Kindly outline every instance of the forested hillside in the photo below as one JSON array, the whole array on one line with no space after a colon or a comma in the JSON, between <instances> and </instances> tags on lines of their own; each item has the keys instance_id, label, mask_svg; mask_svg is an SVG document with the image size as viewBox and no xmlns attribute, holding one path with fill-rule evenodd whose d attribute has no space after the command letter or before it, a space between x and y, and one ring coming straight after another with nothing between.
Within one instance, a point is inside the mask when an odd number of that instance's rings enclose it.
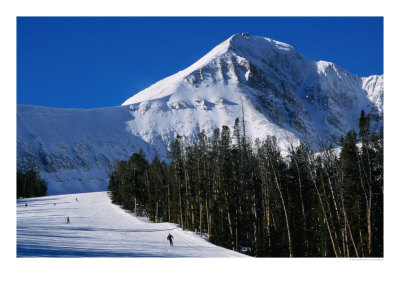
<instances>
[{"instance_id":1,"label":"forested hillside","mask_svg":"<svg viewBox=\"0 0 400 300\"><path fill-rule=\"evenodd\" d=\"M320 141L320 152L313 152L307 144L296 146L288 139L286 152L279 149L275 137L252 141L246 137L245 123L236 118L233 132L226 126L214 130L213 137L208 137L202 131L192 143L184 143L179 135L169 148L170 164L163 162L156 157L152 163L148 162L143 152L133 154L128 161L117 161L110 176L108 191L113 202L133 211L138 215L149 217L151 221L177 223L184 229L195 231L207 236L211 242L224 247L259 257L383 257L383 135L371 135L369 128L371 118L362 111L359 121L359 137L353 129L342 139L340 151Z\"/></svg>"}]
</instances>

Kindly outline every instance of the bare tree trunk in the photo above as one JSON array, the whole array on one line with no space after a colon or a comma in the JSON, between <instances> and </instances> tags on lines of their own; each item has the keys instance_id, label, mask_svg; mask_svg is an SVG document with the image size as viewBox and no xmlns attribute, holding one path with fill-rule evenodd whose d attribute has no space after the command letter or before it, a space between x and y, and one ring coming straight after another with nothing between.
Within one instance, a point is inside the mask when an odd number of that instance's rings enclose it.
<instances>
[{"instance_id":1,"label":"bare tree trunk","mask_svg":"<svg viewBox=\"0 0 400 300\"><path fill-rule=\"evenodd\" d=\"M202 236L202 213L203 215L202 208L202 200L200 197L199 204L199 226L200 236Z\"/></svg>"},{"instance_id":2,"label":"bare tree trunk","mask_svg":"<svg viewBox=\"0 0 400 300\"><path fill-rule=\"evenodd\" d=\"M372 197L372 191L370 187L370 192L369 201L367 207L367 219L368 237L368 255L371 256L372 254L372 236L371 215Z\"/></svg>"},{"instance_id":3,"label":"bare tree trunk","mask_svg":"<svg viewBox=\"0 0 400 300\"><path fill-rule=\"evenodd\" d=\"M157 198L156 205L156 219L155 221L157 224L159 219L158 214L158 200Z\"/></svg>"},{"instance_id":4,"label":"bare tree trunk","mask_svg":"<svg viewBox=\"0 0 400 300\"><path fill-rule=\"evenodd\" d=\"M263 179L261 183L262 199L262 204L263 220L262 219L263 229L265 225L266 237L267 243L268 249L267 247L268 251L270 249L269 230L269 212L266 187L266 184L264 180Z\"/></svg>"},{"instance_id":5,"label":"bare tree trunk","mask_svg":"<svg viewBox=\"0 0 400 300\"><path fill-rule=\"evenodd\" d=\"M198 192L197 198L199 205L199 226L200 236L202 236L202 224L203 214L202 209L203 211L201 192L201 188L200 181L201 183L200 166L200 161L198 158L197 171L197 180L199 183L200 187L199 187L197 192Z\"/></svg>"},{"instance_id":6,"label":"bare tree trunk","mask_svg":"<svg viewBox=\"0 0 400 300\"><path fill-rule=\"evenodd\" d=\"M255 248L257 247L257 213L255 204L255 200L253 196L253 205L252 203L253 209L252 207L254 217L253 226L253 237Z\"/></svg>"},{"instance_id":7,"label":"bare tree trunk","mask_svg":"<svg viewBox=\"0 0 400 300\"><path fill-rule=\"evenodd\" d=\"M211 235L210 226L209 211L208 205L208 201L207 198L205 202L206 210L206 214L207 230L208 236L210 239Z\"/></svg>"},{"instance_id":8,"label":"bare tree trunk","mask_svg":"<svg viewBox=\"0 0 400 300\"><path fill-rule=\"evenodd\" d=\"M370 241L371 226L370 222L369 205L369 198L367 194L365 184L363 178L363 174L365 174L365 171L361 164L361 159L357 150L357 155L359 171L360 181L363 192L365 199L366 207L367 211L366 213L367 221L368 241L368 253L369 255L371 251L370 246L371 246ZM363 244L361 228L359 231L361 243L361 245ZM358 206L359 214L361 213L360 207L359 203ZM363 251L363 246L362 248L362 253ZM359 220L360 220L360 216L359 216ZM360 222L358 223L361 224Z\"/></svg>"},{"instance_id":9,"label":"bare tree trunk","mask_svg":"<svg viewBox=\"0 0 400 300\"><path fill-rule=\"evenodd\" d=\"M348 228L349 236L350 234L350 239L352 243L354 250L355 248L356 256L359 257L358 251L354 241L351 229L347 219L347 215L345 220Z\"/></svg>"},{"instance_id":10,"label":"bare tree trunk","mask_svg":"<svg viewBox=\"0 0 400 300\"><path fill-rule=\"evenodd\" d=\"M238 251L239 251L238 240L238 225L237 218L237 214L236 212L235 228L235 250Z\"/></svg>"},{"instance_id":11,"label":"bare tree trunk","mask_svg":"<svg viewBox=\"0 0 400 300\"><path fill-rule=\"evenodd\" d=\"M346 240L347 254L348 258L350 256L349 245L347 236L347 232L349 234L351 242L355 251L357 257L359 257L358 250L356 246L353 238L352 231L350 225L348 221L345 205L345 201L342 187L343 187L344 183L343 174L340 168L337 164L336 167L339 171L338 180L340 184L340 189L339 187L341 201L342 211L342 212L344 219L344 230L345 234L344 235Z\"/></svg>"},{"instance_id":12,"label":"bare tree trunk","mask_svg":"<svg viewBox=\"0 0 400 300\"><path fill-rule=\"evenodd\" d=\"M301 202L301 210L303 222L303 228L304 236L305 240L304 240L306 247L306 253L308 253L308 251L309 245L306 233L306 222L305 213L304 202L302 194L302 183L300 174L300 170L298 162L297 157L294 156L295 154L294 146L293 145L293 141L288 137L286 138L290 141L289 146L289 151L293 153L294 158L294 160L298 176L299 193L299 197Z\"/></svg>"},{"instance_id":13,"label":"bare tree trunk","mask_svg":"<svg viewBox=\"0 0 400 300\"><path fill-rule=\"evenodd\" d=\"M342 230L345 226L343 221L342 223L342 219L340 216L337 205L336 200L331 181L329 174L326 174L328 179L329 188L330 188L331 195L335 210L336 216L340 227ZM343 229L342 231L341 229L341 236L343 242L344 240ZM343 248L343 254L345 257L345 252ZM340 249L339 246L338 249Z\"/></svg>"},{"instance_id":14,"label":"bare tree trunk","mask_svg":"<svg viewBox=\"0 0 400 300\"><path fill-rule=\"evenodd\" d=\"M191 220L192 229L194 226L194 212L193 201L189 201L189 200L191 196L191 189L189 183L189 175L187 171L185 169L185 196L186 204L190 203L190 212L188 206L187 208L187 219L186 217L187 227L188 227L189 220ZM189 217L190 214L190 219Z\"/></svg>"},{"instance_id":15,"label":"bare tree trunk","mask_svg":"<svg viewBox=\"0 0 400 300\"><path fill-rule=\"evenodd\" d=\"M326 201L325 201L327 206L330 219L333 220L333 217L330 209L329 203L327 199L327 195L325 187L325 183L324 185L322 175L321 173L321 179L323 191L323 195L325 196ZM338 240L338 236L336 230L334 230L334 225L332 231L334 235L334 240L336 241ZM341 254L341 250L339 246L339 244L337 248L338 254L338 256L342 256Z\"/></svg>"},{"instance_id":16,"label":"bare tree trunk","mask_svg":"<svg viewBox=\"0 0 400 300\"><path fill-rule=\"evenodd\" d=\"M372 198L372 183L371 185L372 180L371 159L370 161L369 144L367 140L367 145L365 146L367 157L367 172L366 172L364 167L363 169L366 179L368 186L368 195L366 204L367 208L367 220L368 240L368 256L371 256L372 252L372 235L371 220ZM368 175L366 174L368 171Z\"/></svg>"},{"instance_id":17,"label":"bare tree trunk","mask_svg":"<svg viewBox=\"0 0 400 300\"><path fill-rule=\"evenodd\" d=\"M346 212L345 207L344 200L343 191L341 191L342 207L344 219L345 225L345 234L347 250L348 258L350 255L350 253L348 247L347 235L347 231L348 229L348 233L357 257L359 257L358 251L354 241L352 233L351 228L348 221Z\"/></svg>"},{"instance_id":18,"label":"bare tree trunk","mask_svg":"<svg viewBox=\"0 0 400 300\"><path fill-rule=\"evenodd\" d=\"M342 241L343 253L344 257L348 257L348 253L346 252L347 240L346 231L346 227L342 227L341 229L343 238Z\"/></svg>"},{"instance_id":19,"label":"bare tree trunk","mask_svg":"<svg viewBox=\"0 0 400 300\"><path fill-rule=\"evenodd\" d=\"M268 240L268 249L272 248L271 247L271 233L270 229L271 225L270 218L270 209L269 198L267 198L266 211L266 225Z\"/></svg>"},{"instance_id":20,"label":"bare tree trunk","mask_svg":"<svg viewBox=\"0 0 400 300\"><path fill-rule=\"evenodd\" d=\"M285 218L287 231L288 239L289 257L293 257L291 239L289 225L287 213L286 208L283 197L278 180L273 166L271 162L270 163L270 164L272 168L275 180L276 186L279 192L280 197L282 204L283 209Z\"/></svg>"},{"instance_id":21,"label":"bare tree trunk","mask_svg":"<svg viewBox=\"0 0 400 300\"><path fill-rule=\"evenodd\" d=\"M135 214L137 216L138 216L137 211L137 200L135 195L134 200Z\"/></svg>"},{"instance_id":22,"label":"bare tree trunk","mask_svg":"<svg viewBox=\"0 0 400 300\"><path fill-rule=\"evenodd\" d=\"M268 193L268 183L266 180L264 189L265 205L266 213L265 211L266 217L266 225L267 237L268 251L270 251L271 247L271 234L270 227L271 229L270 212L270 203Z\"/></svg>"},{"instance_id":23,"label":"bare tree trunk","mask_svg":"<svg viewBox=\"0 0 400 300\"><path fill-rule=\"evenodd\" d=\"M181 186L180 179L177 175L178 179L177 177L178 185L178 193L180 209L180 223L182 224L180 224L182 228L182 230L184 230L183 215L182 199L181 194Z\"/></svg>"},{"instance_id":24,"label":"bare tree trunk","mask_svg":"<svg viewBox=\"0 0 400 300\"><path fill-rule=\"evenodd\" d=\"M369 152L367 148L367 154L368 162L367 160L369 175L369 198L367 215L368 225L368 253L370 257L372 254L372 230L371 222L372 202L372 174Z\"/></svg>"},{"instance_id":25,"label":"bare tree trunk","mask_svg":"<svg viewBox=\"0 0 400 300\"><path fill-rule=\"evenodd\" d=\"M371 256L372 252L372 236L371 219L372 199L372 183L371 185L372 177L372 173L370 159L369 151L368 148L368 144L367 146L367 151L366 149L367 155L368 176L367 178L368 188L367 213L367 218L368 238L368 255Z\"/></svg>"},{"instance_id":26,"label":"bare tree trunk","mask_svg":"<svg viewBox=\"0 0 400 300\"><path fill-rule=\"evenodd\" d=\"M316 189L319 200L323 213L324 218L328 231L332 245L334 251L335 257L339 257L338 256L335 244L333 239L332 234L328 220L326 214L324 206L318 188L314 179L311 181L313 181L315 189Z\"/></svg>"},{"instance_id":27,"label":"bare tree trunk","mask_svg":"<svg viewBox=\"0 0 400 300\"><path fill-rule=\"evenodd\" d=\"M231 236L231 242L232 250L235 250L234 242L234 238L232 224L230 214L228 209L227 214L227 218L229 227L229 231Z\"/></svg>"},{"instance_id":28,"label":"bare tree trunk","mask_svg":"<svg viewBox=\"0 0 400 300\"><path fill-rule=\"evenodd\" d=\"M324 218L327 228L331 242L335 257L338 257L336 246L333 239L331 230L326 214L322 199L318 188L315 180L312 174L311 168L311 164L310 157L307 157L307 167L309 174L310 178L312 181L315 189L317 193L318 197L320 203Z\"/></svg>"},{"instance_id":29,"label":"bare tree trunk","mask_svg":"<svg viewBox=\"0 0 400 300\"><path fill-rule=\"evenodd\" d=\"M167 186L167 194L168 200L167 198L168 204L168 222L171 222L171 214L170 199L170 192L169 183Z\"/></svg>"}]
</instances>

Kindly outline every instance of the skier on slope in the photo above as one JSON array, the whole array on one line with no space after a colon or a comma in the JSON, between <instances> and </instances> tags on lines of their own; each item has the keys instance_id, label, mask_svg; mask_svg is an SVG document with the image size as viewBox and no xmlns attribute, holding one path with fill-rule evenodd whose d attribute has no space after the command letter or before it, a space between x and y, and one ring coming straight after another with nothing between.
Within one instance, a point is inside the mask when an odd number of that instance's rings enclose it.
<instances>
[{"instance_id":1,"label":"skier on slope","mask_svg":"<svg viewBox=\"0 0 400 300\"><path fill-rule=\"evenodd\" d=\"M70 224L70 220L68 215L67 220L67 224Z\"/></svg>"},{"instance_id":2,"label":"skier on slope","mask_svg":"<svg viewBox=\"0 0 400 300\"><path fill-rule=\"evenodd\" d=\"M167 239L170 243L170 246L173 246L173 237L169 232Z\"/></svg>"}]
</instances>

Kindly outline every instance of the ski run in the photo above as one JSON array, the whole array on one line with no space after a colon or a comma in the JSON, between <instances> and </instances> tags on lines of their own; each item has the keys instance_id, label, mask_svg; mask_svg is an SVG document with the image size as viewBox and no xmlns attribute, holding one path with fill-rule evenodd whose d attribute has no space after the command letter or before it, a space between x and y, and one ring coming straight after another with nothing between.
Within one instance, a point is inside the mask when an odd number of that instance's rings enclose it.
<instances>
[{"instance_id":1,"label":"ski run","mask_svg":"<svg viewBox=\"0 0 400 300\"><path fill-rule=\"evenodd\" d=\"M152 223L145 218L136 217L131 213L112 203L106 192L93 192L95 193L72 194L23 199L17 199L17 257L170 257L247 257L247 256L212 244L198 234L192 232L184 231L175 224L169 223ZM167 237L169 233L173 236L174 246L170 246Z\"/></svg>"}]
</instances>

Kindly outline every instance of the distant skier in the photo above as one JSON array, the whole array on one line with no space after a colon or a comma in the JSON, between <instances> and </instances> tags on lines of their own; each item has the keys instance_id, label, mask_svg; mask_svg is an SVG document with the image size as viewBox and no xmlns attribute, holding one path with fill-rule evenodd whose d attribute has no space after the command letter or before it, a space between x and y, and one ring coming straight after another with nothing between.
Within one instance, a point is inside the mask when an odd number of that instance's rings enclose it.
<instances>
[{"instance_id":1,"label":"distant skier","mask_svg":"<svg viewBox=\"0 0 400 300\"><path fill-rule=\"evenodd\" d=\"M56 203L54 203L54 206L56 206Z\"/></svg>"},{"instance_id":2,"label":"distant skier","mask_svg":"<svg viewBox=\"0 0 400 300\"><path fill-rule=\"evenodd\" d=\"M25 203L25 207L29 206L27 205L29 204Z\"/></svg>"},{"instance_id":3,"label":"distant skier","mask_svg":"<svg viewBox=\"0 0 400 300\"><path fill-rule=\"evenodd\" d=\"M70 220L68 215L67 220L67 224L70 224Z\"/></svg>"},{"instance_id":4,"label":"distant skier","mask_svg":"<svg viewBox=\"0 0 400 300\"><path fill-rule=\"evenodd\" d=\"M78 199L76 197L76 202L78 202Z\"/></svg>"},{"instance_id":5,"label":"distant skier","mask_svg":"<svg viewBox=\"0 0 400 300\"><path fill-rule=\"evenodd\" d=\"M173 237L169 232L167 239L170 243L170 246L173 246Z\"/></svg>"}]
</instances>

